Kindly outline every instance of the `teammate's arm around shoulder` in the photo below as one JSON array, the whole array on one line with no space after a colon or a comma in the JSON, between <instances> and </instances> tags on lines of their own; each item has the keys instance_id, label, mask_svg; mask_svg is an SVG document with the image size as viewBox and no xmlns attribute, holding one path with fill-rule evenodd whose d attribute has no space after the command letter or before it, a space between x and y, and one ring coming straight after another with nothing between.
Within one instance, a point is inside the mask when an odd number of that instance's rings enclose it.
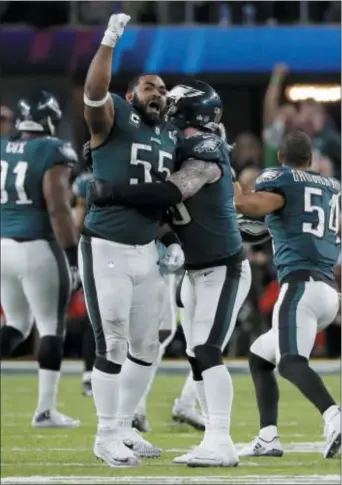
<instances>
[{"instance_id":1,"label":"teammate's arm around shoulder","mask_svg":"<svg viewBox=\"0 0 342 485\"><path fill-rule=\"evenodd\" d=\"M172 182L180 191L182 195L182 200L186 200L196 194L204 185L216 182L220 178L222 173L221 170L217 164L213 162L208 162L195 159L191 159L184 162L180 170L174 173L168 178L168 182Z\"/></svg>"},{"instance_id":2,"label":"teammate's arm around shoulder","mask_svg":"<svg viewBox=\"0 0 342 485\"><path fill-rule=\"evenodd\" d=\"M124 14L115 14L110 17L109 22L100 46L91 63L87 75L84 90L84 103L85 107L84 112L85 118L91 134L91 142L93 148L103 143L110 131L114 122L114 106L112 97L109 92L109 88L112 74L113 49L122 35L130 17Z\"/></svg>"}]
</instances>

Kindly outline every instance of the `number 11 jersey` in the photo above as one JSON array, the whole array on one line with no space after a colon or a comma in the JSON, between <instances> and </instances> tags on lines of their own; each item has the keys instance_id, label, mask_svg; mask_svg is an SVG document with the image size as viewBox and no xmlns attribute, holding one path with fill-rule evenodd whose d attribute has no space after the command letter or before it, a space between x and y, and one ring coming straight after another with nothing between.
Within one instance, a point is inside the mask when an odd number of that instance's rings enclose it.
<instances>
[{"instance_id":1,"label":"number 11 jersey","mask_svg":"<svg viewBox=\"0 0 342 485\"><path fill-rule=\"evenodd\" d=\"M45 173L55 165L66 165L72 167L77 161L77 156L70 144L57 138L46 136L38 136L33 138L10 140L3 136L1 140L1 238L11 238L25 240L53 240L54 236L46 206L43 191L43 181Z\"/></svg>"},{"instance_id":2,"label":"number 11 jersey","mask_svg":"<svg viewBox=\"0 0 342 485\"><path fill-rule=\"evenodd\" d=\"M323 275L331 280L335 279L333 268L337 261L340 251L340 242L339 235L341 191L340 183L336 180L311 171L294 170L286 166L263 171L256 181L255 191L269 191L279 193L285 198L285 204L283 208L266 216L266 222L273 239L274 259L278 274L279 281L281 281L289 274L299 270L306 270Z\"/></svg>"}]
</instances>

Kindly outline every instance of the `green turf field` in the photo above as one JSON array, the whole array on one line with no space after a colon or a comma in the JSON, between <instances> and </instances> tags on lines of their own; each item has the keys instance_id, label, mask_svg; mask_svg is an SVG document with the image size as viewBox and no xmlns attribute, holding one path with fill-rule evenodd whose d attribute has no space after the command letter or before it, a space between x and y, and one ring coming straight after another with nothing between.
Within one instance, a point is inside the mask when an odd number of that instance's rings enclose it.
<instances>
[{"instance_id":1,"label":"green turf field","mask_svg":"<svg viewBox=\"0 0 342 485\"><path fill-rule=\"evenodd\" d=\"M149 417L153 430L146 437L164 450L162 457L157 459L144 460L142 466L136 469L112 470L95 459L92 452L96 421L93 400L80 395L80 378L68 376L62 377L59 398L59 410L71 416L82 419L80 429L60 430L35 430L30 427L32 415L36 405L37 381L34 376L2 376L1 389L1 483L45 483L49 484L68 483L144 484L157 483L254 483L271 484L282 483L324 484L340 483L340 459L324 460L321 453L323 443L321 418L316 410L292 387L281 379L280 434L287 454L282 458L242 458L239 467L232 469L191 469L184 466L171 465L172 459L200 441L201 433L187 426L173 423L170 416L173 401L178 394L183 383L183 377L162 375L157 377L149 402ZM233 379L235 388L232 422L232 437L236 444L246 443L258 432L258 421L251 381L248 376L234 375ZM340 391L340 376L326 376L325 381L333 394L339 401Z\"/></svg>"}]
</instances>

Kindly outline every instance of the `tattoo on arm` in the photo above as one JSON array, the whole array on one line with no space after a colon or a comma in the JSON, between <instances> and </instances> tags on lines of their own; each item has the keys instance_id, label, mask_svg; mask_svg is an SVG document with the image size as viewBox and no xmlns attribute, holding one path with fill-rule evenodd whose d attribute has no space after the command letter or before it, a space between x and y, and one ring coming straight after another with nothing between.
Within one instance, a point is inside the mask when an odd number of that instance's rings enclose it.
<instances>
[{"instance_id":1,"label":"tattoo on arm","mask_svg":"<svg viewBox=\"0 0 342 485\"><path fill-rule=\"evenodd\" d=\"M221 170L217 164L212 162L207 162L196 160L189 160L184 162L180 170L171 175L168 180L177 186L182 193L184 200L196 194L204 185L212 183L218 180L221 176Z\"/></svg>"}]
</instances>

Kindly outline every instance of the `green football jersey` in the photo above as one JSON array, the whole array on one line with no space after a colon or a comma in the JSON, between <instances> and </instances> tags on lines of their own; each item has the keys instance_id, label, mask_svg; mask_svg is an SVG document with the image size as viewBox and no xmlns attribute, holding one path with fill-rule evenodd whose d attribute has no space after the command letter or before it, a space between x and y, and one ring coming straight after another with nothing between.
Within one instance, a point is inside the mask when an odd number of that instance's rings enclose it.
<instances>
[{"instance_id":1,"label":"green football jersey","mask_svg":"<svg viewBox=\"0 0 342 485\"><path fill-rule=\"evenodd\" d=\"M182 203L173 208L173 226L182 241L186 259L186 266L203 267L209 264L226 259L242 250L243 244L238 224L236 211L234 203L234 189L231 172L229 155L227 144L214 134L200 133L186 138L180 146L180 158L183 162L187 160L192 159L208 162L215 163L220 167L222 174L219 180L214 183L205 185L199 192Z\"/></svg>"},{"instance_id":2,"label":"green football jersey","mask_svg":"<svg viewBox=\"0 0 342 485\"><path fill-rule=\"evenodd\" d=\"M338 236L340 217L340 184L337 180L324 176L312 171L305 171L295 170L288 167L263 170L256 182L255 191L270 191L277 192L283 195L285 199L285 206L280 210L266 216L266 222L273 238L274 254L274 259L280 281L289 274L299 270L307 270L321 274L330 279L334 279L333 268L340 252L340 240Z\"/></svg>"},{"instance_id":3,"label":"green football jersey","mask_svg":"<svg viewBox=\"0 0 342 485\"><path fill-rule=\"evenodd\" d=\"M77 160L77 156L70 144L57 138L46 136L41 136L28 139L20 139L12 141L7 138L1 138L1 238L17 238L27 240L44 239L49 240L54 238L49 215L47 211L43 191L43 179L46 172L58 163L73 167Z\"/></svg>"},{"instance_id":4,"label":"green football jersey","mask_svg":"<svg viewBox=\"0 0 342 485\"><path fill-rule=\"evenodd\" d=\"M163 181L175 168L179 132L175 126L167 122L157 125L148 124L132 105L117 95L113 95L115 111L115 121L110 134L104 144L92 150L92 165L94 177L113 184L121 185ZM87 214L85 222L85 233L120 243L131 245L144 245L156 238L162 213L158 210L146 210L125 206L109 206L101 208L91 205Z\"/></svg>"}]
</instances>

